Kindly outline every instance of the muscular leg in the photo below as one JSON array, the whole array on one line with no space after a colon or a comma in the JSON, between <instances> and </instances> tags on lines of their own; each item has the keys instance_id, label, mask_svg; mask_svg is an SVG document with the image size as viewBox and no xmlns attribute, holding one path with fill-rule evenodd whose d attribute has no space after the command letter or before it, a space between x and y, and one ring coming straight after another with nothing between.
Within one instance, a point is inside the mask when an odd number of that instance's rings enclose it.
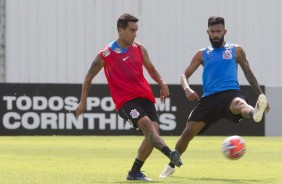
<instances>
[{"instance_id":1,"label":"muscular leg","mask_svg":"<svg viewBox=\"0 0 282 184\"><path fill-rule=\"evenodd\" d=\"M233 99L230 106L230 111L234 114L240 114L245 118L252 118L252 114L254 110L254 109L251 105L247 104L247 102L243 99L239 97L237 97Z\"/></svg>"},{"instance_id":2,"label":"muscular leg","mask_svg":"<svg viewBox=\"0 0 282 184\"><path fill-rule=\"evenodd\" d=\"M189 143L194 137L195 136L204 128L205 124L202 122L191 121L191 122L186 123L186 127L182 133L176 144L175 148L180 154L184 153L187 148Z\"/></svg>"},{"instance_id":3,"label":"muscular leg","mask_svg":"<svg viewBox=\"0 0 282 184\"><path fill-rule=\"evenodd\" d=\"M145 136L145 140L152 144L153 147L158 149L159 150L171 160L176 166L180 167L182 164L182 162L180 158L180 154L176 151L171 151L171 150L166 144L162 138L160 137L159 132L158 124L156 122L152 122L147 116L145 116L138 121L138 127L141 129ZM145 143L147 142L144 142L145 146L149 146Z\"/></svg>"},{"instance_id":4,"label":"muscular leg","mask_svg":"<svg viewBox=\"0 0 282 184\"><path fill-rule=\"evenodd\" d=\"M150 141L145 137L142 142L138 150L138 152L137 159L142 161L145 162L145 161L149 156L153 150L154 147ZM158 124L155 122L151 122L154 124L155 128L157 131L158 135L159 135L159 131Z\"/></svg>"},{"instance_id":5,"label":"muscular leg","mask_svg":"<svg viewBox=\"0 0 282 184\"><path fill-rule=\"evenodd\" d=\"M205 124L204 122L191 121L186 123L186 127L183 131L175 146L175 150L177 150L180 154L180 155L184 153L186 150L190 141L204 128ZM175 166L175 164L171 162L170 161L169 166L172 168L176 167Z\"/></svg>"},{"instance_id":6,"label":"muscular leg","mask_svg":"<svg viewBox=\"0 0 282 184\"><path fill-rule=\"evenodd\" d=\"M145 137L153 146L159 150L160 150L165 146L166 146L165 142L163 140L159 135L158 127L157 129L155 123L151 123L153 122L146 116L143 116L138 122L138 126L142 131Z\"/></svg>"},{"instance_id":7,"label":"muscular leg","mask_svg":"<svg viewBox=\"0 0 282 184\"><path fill-rule=\"evenodd\" d=\"M163 144L165 147L165 145L161 139L159 142L158 138L159 138L160 140L159 133L159 127L157 123L155 122L151 122L148 117L143 117L141 122L145 122L146 123L141 123L141 127L140 125L139 127L143 132L145 136L138 150L138 153L136 158L131 169L132 174L133 173L140 172L141 168L146 160L150 155L152 152L154 148L153 141L155 141L155 145L159 145ZM138 124L139 125L140 123L140 119ZM148 137L152 137L153 138L148 138ZM149 123L147 123L148 121L149 119ZM154 135L149 135L152 134ZM159 137L157 138L154 137ZM145 133L146 131L146 135Z\"/></svg>"},{"instance_id":8,"label":"muscular leg","mask_svg":"<svg viewBox=\"0 0 282 184\"><path fill-rule=\"evenodd\" d=\"M131 171L133 173L140 172L141 168L146 160L152 152L154 147L153 146L146 138L144 138L138 150L138 153L136 158L132 166Z\"/></svg>"}]
</instances>

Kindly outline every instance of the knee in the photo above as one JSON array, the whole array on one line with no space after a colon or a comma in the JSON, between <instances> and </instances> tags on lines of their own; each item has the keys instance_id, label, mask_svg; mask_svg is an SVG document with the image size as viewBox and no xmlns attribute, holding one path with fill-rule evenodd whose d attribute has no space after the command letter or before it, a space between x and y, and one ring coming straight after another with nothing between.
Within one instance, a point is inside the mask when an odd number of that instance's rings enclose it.
<instances>
[{"instance_id":1,"label":"knee","mask_svg":"<svg viewBox=\"0 0 282 184\"><path fill-rule=\"evenodd\" d=\"M240 98L235 98L232 102L230 108L231 112L235 114L241 113L241 111L245 108L250 106L246 103L246 101Z\"/></svg>"},{"instance_id":2,"label":"knee","mask_svg":"<svg viewBox=\"0 0 282 184\"><path fill-rule=\"evenodd\" d=\"M159 131L158 125L155 125L154 122L148 121L147 122L143 122L139 124L139 127L145 135L151 135L158 134L158 129Z\"/></svg>"},{"instance_id":3,"label":"knee","mask_svg":"<svg viewBox=\"0 0 282 184\"><path fill-rule=\"evenodd\" d=\"M246 101L240 98L236 98L233 100L233 104L232 102L231 107L233 107L235 109L240 109L245 106L247 105Z\"/></svg>"},{"instance_id":4,"label":"knee","mask_svg":"<svg viewBox=\"0 0 282 184\"><path fill-rule=\"evenodd\" d=\"M206 123L200 122L188 122L186 125L186 127L183 132L182 135L182 137L189 141L191 140L204 128L205 124Z\"/></svg>"}]
</instances>

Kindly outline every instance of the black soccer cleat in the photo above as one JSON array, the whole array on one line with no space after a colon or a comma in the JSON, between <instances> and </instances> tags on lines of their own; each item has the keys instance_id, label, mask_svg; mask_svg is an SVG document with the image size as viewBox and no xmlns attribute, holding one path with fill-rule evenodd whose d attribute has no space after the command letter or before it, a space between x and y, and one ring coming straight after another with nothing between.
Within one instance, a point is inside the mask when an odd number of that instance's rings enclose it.
<instances>
[{"instance_id":1,"label":"black soccer cleat","mask_svg":"<svg viewBox=\"0 0 282 184\"><path fill-rule=\"evenodd\" d=\"M173 163L178 167L180 167L182 164L183 166L183 164L181 160L179 152L175 151L172 151L170 154L170 159L172 163Z\"/></svg>"},{"instance_id":2,"label":"black soccer cleat","mask_svg":"<svg viewBox=\"0 0 282 184\"><path fill-rule=\"evenodd\" d=\"M135 173L131 173L131 171L129 171L126 179L129 180L143 180L150 181L153 179L148 178L140 171Z\"/></svg>"}]
</instances>

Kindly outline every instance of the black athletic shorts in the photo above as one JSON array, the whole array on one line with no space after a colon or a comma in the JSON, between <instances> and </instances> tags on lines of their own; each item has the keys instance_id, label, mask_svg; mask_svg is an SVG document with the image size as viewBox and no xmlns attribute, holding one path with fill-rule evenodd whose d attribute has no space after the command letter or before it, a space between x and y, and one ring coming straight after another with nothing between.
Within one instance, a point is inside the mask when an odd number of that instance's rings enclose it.
<instances>
[{"instance_id":1,"label":"black athletic shorts","mask_svg":"<svg viewBox=\"0 0 282 184\"><path fill-rule=\"evenodd\" d=\"M206 125L204 129L206 130L210 125L214 124L214 123L222 118L225 118L232 121L232 122L237 123L243 118L241 114L233 114L230 110L230 105L232 101L235 97L240 97L246 100L244 96L240 91L236 90L226 90L228 91L223 91L215 93L205 97L202 97L190 114L188 118L188 122L191 121L201 121L205 123Z\"/></svg>"},{"instance_id":2,"label":"black athletic shorts","mask_svg":"<svg viewBox=\"0 0 282 184\"><path fill-rule=\"evenodd\" d=\"M154 103L151 101L147 99L143 98L136 98L134 99L129 101L124 104L118 111L119 116L128 121L133 125L136 130L138 127L137 123L142 117L147 116L149 117L151 121L154 121L159 123L159 120Z\"/></svg>"}]
</instances>

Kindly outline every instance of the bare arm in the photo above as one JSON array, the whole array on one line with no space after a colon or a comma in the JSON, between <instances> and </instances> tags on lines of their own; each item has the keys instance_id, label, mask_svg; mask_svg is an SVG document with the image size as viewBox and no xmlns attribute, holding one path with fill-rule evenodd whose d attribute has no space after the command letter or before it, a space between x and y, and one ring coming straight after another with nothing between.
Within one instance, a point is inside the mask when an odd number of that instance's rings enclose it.
<instances>
[{"instance_id":1,"label":"bare arm","mask_svg":"<svg viewBox=\"0 0 282 184\"><path fill-rule=\"evenodd\" d=\"M198 95L195 91L190 88L189 83L188 81L190 76L194 73L201 64L203 64L202 53L202 51L198 51L194 56L191 61L189 65L187 67L184 73L185 74L182 74L180 82L183 89L185 91L186 97L189 101L199 100L199 96Z\"/></svg>"},{"instance_id":2,"label":"bare arm","mask_svg":"<svg viewBox=\"0 0 282 184\"><path fill-rule=\"evenodd\" d=\"M99 54L98 54L93 61L90 68L89 69L84 79L84 82L83 82L81 95L80 102L76 110L76 117L77 117L85 111L86 103L87 96L88 96L91 85L91 83L93 79L103 67L104 66L104 62L102 58L101 58Z\"/></svg>"},{"instance_id":3,"label":"bare arm","mask_svg":"<svg viewBox=\"0 0 282 184\"><path fill-rule=\"evenodd\" d=\"M258 95L263 94L263 93L260 87L256 78L250 68L249 63L246 58L246 55L243 49L239 46L237 47L236 48L236 57L237 61L242 69L247 80L251 86L255 91ZM270 109L270 108L269 104L267 104L266 111L267 113Z\"/></svg>"},{"instance_id":4,"label":"bare arm","mask_svg":"<svg viewBox=\"0 0 282 184\"><path fill-rule=\"evenodd\" d=\"M164 104L166 97L170 96L169 95L169 90L167 85L163 79L162 78L160 74L154 66L151 61L148 54L146 49L141 45L142 52L143 56L143 64L146 69L153 80L160 85L161 88L160 93L161 100Z\"/></svg>"},{"instance_id":5,"label":"bare arm","mask_svg":"<svg viewBox=\"0 0 282 184\"><path fill-rule=\"evenodd\" d=\"M243 72L247 80L251 86L259 96L261 94L263 93L258 83L256 78L253 73L249 65L249 63L246 58L246 55L243 49L239 46L237 47L236 48L236 58L238 63L242 69Z\"/></svg>"}]
</instances>

